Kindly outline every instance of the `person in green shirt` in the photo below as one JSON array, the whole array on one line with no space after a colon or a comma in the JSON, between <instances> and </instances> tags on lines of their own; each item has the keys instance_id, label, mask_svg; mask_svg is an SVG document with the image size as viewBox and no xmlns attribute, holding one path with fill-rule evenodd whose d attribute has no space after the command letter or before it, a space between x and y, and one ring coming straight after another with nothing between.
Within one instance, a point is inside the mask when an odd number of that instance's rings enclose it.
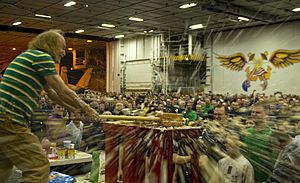
<instances>
[{"instance_id":1,"label":"person in green shirt","mask_svg":"<svg viewBox=\"0 0 300 183\"><path fill-rule=\"evenodd\" d=\"M38 102L41 95L42 91L46 91L48 96L54 103L58 104L75 113L84 113L92 120L100 120L97 112L79 98L76 93L67 87L57 72L55 65L60 63L61 58L65 56L66 43L61 30L49 30L38 35L28 44L28 49L16 57L8 66L3 76L0 86L0 182L6 182L11 173L13 166L15 166L22 171L24 182L29 183L47 183L49 176L49 162L44 153L38 138L31 132L30 128L31 116L34 110L38 108Z\"/></svg>"},{"instance_id":2,"label":"person in green shirt","mask_svg":"<svg viewBox=\"0 0 300 183\"><path fill-rule=\"evenodd\" d=\"M193 121L197 120L197 113L193 110L192 110L190 106L188 106L184 109L186 110L182 112L182 115L183 117L188 119L188 121Z\"/></svg>"},{"instance_id":3,"label":"person in green shirt","mask_svg":"<svg viewBox=\"0 0 300 183\"><path fill-rule=\"evenodd\" d=\"M254 168L255 180L259 182L263 182L267 180L272 171L272 168L274 164L272 157L272 148L271 141L272 129L267 125L265 107L264 103L257 103L252 106L251 116L254 123L254 127L246 129L246 131L241 135L241 139L244 144L241 151L244 156L248 159Z\"/></svg>"},{"instance_id":4,"label":"person in green shirt","mask_svg":"<svg viewBox=\"0 0 300 183\"><path fill-rule=\"evenodd\" d=\"M214 109L213 105L211 105L210 99L206 98L205 100L205 104L202 108L201 110L202 114L202 117L205 118L213 118L213 113Z\"/></svg>"}]
</instances>

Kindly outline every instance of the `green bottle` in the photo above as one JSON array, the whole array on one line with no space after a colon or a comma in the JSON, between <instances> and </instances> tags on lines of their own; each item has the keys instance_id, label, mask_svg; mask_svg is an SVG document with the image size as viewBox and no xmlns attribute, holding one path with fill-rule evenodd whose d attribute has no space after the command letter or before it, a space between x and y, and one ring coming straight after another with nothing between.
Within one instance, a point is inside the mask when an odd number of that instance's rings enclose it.
<instances>
[{"instance_id":1,"label":"green bottle","mask_svg":"<svg viewBox=\"0 0 300 183\"><path fill-rule=\"evenodd\" d=\"M99 175L99 165L100 165L99 161L100 151L93 151L92 156L92 165L91 170L90 181L93 183L98 183Z\"/></svg>"}]
</instances>

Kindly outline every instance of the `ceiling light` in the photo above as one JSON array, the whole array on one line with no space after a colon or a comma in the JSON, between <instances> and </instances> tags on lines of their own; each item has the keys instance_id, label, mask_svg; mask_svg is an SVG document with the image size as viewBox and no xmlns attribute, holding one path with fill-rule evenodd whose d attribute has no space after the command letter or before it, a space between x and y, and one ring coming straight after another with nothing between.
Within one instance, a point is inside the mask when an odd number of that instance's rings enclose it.
<instances>
[{"instance_id":1,"label":"ceiling light","mask_svg":"<svg viewBox=\"0 0 300 183\"><path fill-rule=\"evenodd\" d=\"M91 40L87 40L86 42L90 43L94 41Z\"/></svg>"},{"instance_id":2,"label":"ceiling light","mask_svg":"<svg viewBox=\"0 0 300 183\"><path fill-rule=\"evenodd\" d=\"M18 21L16 22L15 22L11 25L15 25L14 26L22 24L22 22Z\"/></svg>"},{"instance_id":3,"label":"ceiling light","mask_svg":"<svg viewBox=\"0 0 300 183\"><path fill-rule=\"evenodd\" d=\"M72 51L74 49L72 48L68 48L69 51Z\"/></svg>"},{"instance_id":4,"label":"ceiling light","mask_svg":"<svg viewBox=\"0 0 300 183\"><path fill-rule=\"evenodd\" d=\"M110 30L112 29L108 27L96 26L96 28L106 30Z\"/></svg>"},{"instance_id":5,"label":"ceiling light","mask_svg":"<svg viewBox=\"0 0 300 183\"><path fill-rule=\"evenodd\" d=\"M249 21L251 19L244 17L239 17L237 18L241 21Z\"/></svg>"},{"instance_id":6,"label":"ceiling light","mask_svg":"<svg viewBox=\"0 0 300 183\"><path fill-rule=\"evenodd\" d=\"M195 6L198 4L194 3L188 3L190 4L185 4L180 6L179 8L182 9L190 8Z\"/></svg>"},{"instance_id":7,"label":"ceiling light","mask_svg":"<svg viewBox=\"0 0 300 183\"><path fill-rule=\"evenodd\" d=\"M136 21L140 21L138 22L145 21L143 19L135 17L129 17L129 20Z\"/></svg>"},{"instance_id":8,"label":"ceiling light","mask_svg":"<svg viewBox=\"0 0 300 183\"><path fill-rule=\"evenodd\" d=\"M228 20L234 22L238 22L238 20L233 19L229 18Z\"/></svg>"},{"instance_id":9,"label":"ceiling light","mask_svg":"<svg viewBox=\"0 0 300 183\"><path fill-rule=\"evenodd\" d=\"M85 31L82 29L78 30L76 30L75 33L83 33Z\"/></svg>"},{"instance_id":10,"label":"ceiling light","mask_svg":"<svg viewBox=\"0 0 300 183\"><path fill-rule=\"evenodd\" d=\"M123 35L119 35L115 36L115 38L122 38L126 36Z\"/></svg>"},{"instance_id":11,"label":"ceiling light","mask_svg":"<svg viewBox=\"0 0 300 183\"><path fill-rule=\"evenodd\" d=\"M100 25L104 27L108 27L113 28L117 26L110 24L102 24Z\"/></svg>"},{"instance_id":12,"label":"ceiling light","mask_svg":"<svg viewBox=\"0 0 300 183\"><path fill-rule=\"evenodd\" d=\"M201 24L197 24L189 26L190 29L199 29L205 27Z\"/></svg>"},{"instance_id":13,"label":"ceiling light","mask_svg":"<svg viewBox=\"0 0 300 183\"><path fill-rule=\"evenodd\" d=\"M144 33L147 33L147 31L144 31Z\"/></svg>"},{"instance_id":14,"label":"ceiling light","mask_svg":"<svg viewBox=\"0 0 300 183\"><path fill-rule=\"evenodd\" d=\"M77 2L71 1L63 5L66 7L69 7L77 4L75 3Z\"/></svg>"},{"instance_id":15,"label":"ceiling light","mask_svg":"<svg viewBox=\"0 0 300 183\"><path fill-rule=\"evenodd\" d=\"M16 49L17 48L13 48L11 49L15 51Z\"/></svg>"},{"instance_id":16,"label":"ceiling light","mask_svg":"<svg viewBox=\"0 0 300 183\"><path fill-rule=\"evenodd\" d=\"M295 8L291 11L298 12L300 11L300 8Z\"/></svg>"},{"instance_id":17,"label":"ceiling light","mask_svg":"<svg viewBox=\"0 0 300 183\"><path fill-rule=\"evenodd\" d=\"M155 31L153 30L148 31L151 32L151 33Z\"/></svg>"},{"instance_id":18,"label":"ceiling light","mask_svg":"<svg viewBox=\"0 0 300 183\"><path fill-rule=\"evenodd\" d=\"M48 15L39 14L35 14L36 17L47 18L51 19L52 17Z\"/></svg>"}]
</instances>

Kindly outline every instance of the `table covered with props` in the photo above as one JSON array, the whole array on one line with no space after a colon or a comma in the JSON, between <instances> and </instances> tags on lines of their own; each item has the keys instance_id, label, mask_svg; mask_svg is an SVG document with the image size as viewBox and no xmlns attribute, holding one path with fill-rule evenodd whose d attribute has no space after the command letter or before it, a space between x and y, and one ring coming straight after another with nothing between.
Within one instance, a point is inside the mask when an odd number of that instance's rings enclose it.
<instances>
[{"instance_id":1,"label":"table covered with props","mask_svg":"<svg viewBox=\"0 0 300 183\"><path fill-rule=\"evenodd\" d=\"M105 171L105 183L115 183L119 181L128 182L154 182L158 183L165 182L173 183L174 170L173 153L177 142L186 139L186 146L188 146L190 156L192 157L189 163L190 170L189 178L190 182L198 182L198 170L199 172L198 159L199 154L197 147L197 139L202 133L202 129L199 127L192 127L184 126L184 121L180 115L169 114L165 114L159 117L118 116L111 116L107 118L118 121L109 121L104 123L105 139L105 156L106 160Z\"/></svg>"}]
</instances>

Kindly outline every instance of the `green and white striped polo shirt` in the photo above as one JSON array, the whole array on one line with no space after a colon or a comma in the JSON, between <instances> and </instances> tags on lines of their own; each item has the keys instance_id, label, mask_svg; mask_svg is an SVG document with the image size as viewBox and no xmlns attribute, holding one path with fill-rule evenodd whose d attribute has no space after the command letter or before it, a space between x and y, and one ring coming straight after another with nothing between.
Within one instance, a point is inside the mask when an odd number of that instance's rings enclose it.
<instances>
[{"instance_id":1,"label":"green and white striped polo shirt","mask_svg":"<svg viewBox=\"0 0 300 183\"><path fill-rule=\"evenodd\" d=\"M7 68L0 84L0 112L9 113L13 121L21 125L25 126L29 126L29 120L34 109L38 108L38 102L41 92L44 88L46 84L44 77L49 75L53 75L57 74L54 61L51 56L47 53L37 50L27 50L15 58L10 64Z\"/></svg>"}]
</instances>

